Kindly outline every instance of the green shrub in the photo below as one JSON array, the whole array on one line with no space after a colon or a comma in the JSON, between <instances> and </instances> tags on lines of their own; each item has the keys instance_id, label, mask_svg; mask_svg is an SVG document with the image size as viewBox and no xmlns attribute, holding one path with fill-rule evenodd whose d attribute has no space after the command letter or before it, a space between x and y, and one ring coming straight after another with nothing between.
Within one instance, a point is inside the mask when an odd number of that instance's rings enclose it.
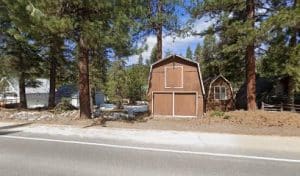
<instances>
[{"instance_id":1,"label":"green shrub","mask_svg":"<svg viewBox=\"0 0 300 176\"><path fill-rule=\"evenodd\" d=\"M225 112L217 110L213 111L211 114L211 116L216 117L223 117L225 113Z\"/></svg>"},{"instance_id":2,"label":"green shrub","mask_svg":"<svg viewBox=\"0 0 300 176\"><path fill-rule=\"evenodd\" d=\"M75 110L78 109L71 104L69 99L67 98L62 98L60 103L57 104L54 109L53 109L55 113L61 113L67 111Z\"/></svg>"}]
</instances>

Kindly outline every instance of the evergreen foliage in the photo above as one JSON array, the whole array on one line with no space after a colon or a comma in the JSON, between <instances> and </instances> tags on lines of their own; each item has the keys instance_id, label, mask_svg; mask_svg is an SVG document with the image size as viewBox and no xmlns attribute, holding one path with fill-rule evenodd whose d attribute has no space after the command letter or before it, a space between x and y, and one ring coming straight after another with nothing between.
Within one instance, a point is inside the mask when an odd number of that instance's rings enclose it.
<instances>
[{"instance_id":1,"label":"evergreen foliage","mask_svg":"<svg viewBox=\"0 0 300 176\"><path fill-rule=\"evenodd\" d=\"M186 58L191 59L192 61L193 57L193 53L190 47L191 46L188 46L186 52Z\"/></svg>"},{"instance_id":2,"label":"evergreen foliage","mask_svg":"<svg viewBox=\"0 0 300 176\"><path fill-rule=\"evenodd\" d=\"M126 97L127 91L127 84L126 86L127 79L125 67L126 62L122 59L117 59L117 60L113 62L111 67L108 72L108 79L106 89L106 93L108 97L110 102L115 103L117 104L118 108L121 108L123 99Z\"/></svg>"},{"instance_id":3,"label":"evergreen foliage","mask_svg":"<svg viewBox=\"0 0 300 176\"><path fill-rule=\"evenodd\" d=\"M149 63L150 64L154 63L156 61L157 55L157 45L156 45L152 48L151 53Z\"/></svg>"},{"instance_id":4,"label":"evergreen foliage","mask_svg":"<svg viewBox=\"0 0 300 176\"><path fill-rule=\"evenodd\" d=\"M118 1L86 0L59 0L0 0L0 57L1 61L0 74L0 79L4 77L18 77L20 87L21 107L26 109L25 85L29 82L34 82L35 78L40 77L50 78L50 87L49 106L53 107L55 100L55 90L58 86L71 83L77 83L80 91L80 109L82 118L91 118L90 101L90 90L92 95L99 90L105 90L110 100L121 106L123 98L129 98L132 102L145 99L149 66L162 57L162 46L163 34L167 36L174 36L179 33L185 36L192 34L204 36L203 44L198 43L194 53L188 45L185 56L200 63L202 74L206 77L222 74L233 83L234 88L238 88L243 82L247 83L248 110L255 110L255 80L256 73L274 80L284 77L288 77L288 102L293 104L296 91L300 91L300 28L300 9L299 0L254 0L212 0L194 1L187 3L190 7L186 7L186 1L157 0L135 1L126 0ZM184 10L189 10L193 20L188 20L188 24L197 19L210 17L214 22L205 32L197 33L190 28L183 29L183 25L180 19L185 12ZM138 47L138 41L148 35L157 35L157 44L152 49L150 58L143 58ZM134 54L140 54L136 65L126 66L125 58ZM172 54L169 49L164 55Z\"/></svg>"},{"instance_id":5,"label":"evergreen foliage","mask_svg":"<svg viewBox=\"0 0 300 176\"><path fill-rule=\"evenodd\" d=\"M145 100L146 96L147 83L149 71L149 68L146 66L141 64L137 64L135 65L134 65L126 71L127 73L127 84L128 88L127 89L128 93L127 97L129 98L131 103L133 103L136 101L141 100Z\"/></svg>"},{"instance_id":6,"label":"evergreen foliage","mask_svg":"<svg viewBox=\"0 0 300 176\"><path fill-rule=\"evenodd\" d=\"M203 59L203 49L201 45L199 44L201 43L197 43L196 49L195 49L194 53L194 57L195 61L196 61L202 65L202 63L201 63Z\"/></svg>"}]
</instances>

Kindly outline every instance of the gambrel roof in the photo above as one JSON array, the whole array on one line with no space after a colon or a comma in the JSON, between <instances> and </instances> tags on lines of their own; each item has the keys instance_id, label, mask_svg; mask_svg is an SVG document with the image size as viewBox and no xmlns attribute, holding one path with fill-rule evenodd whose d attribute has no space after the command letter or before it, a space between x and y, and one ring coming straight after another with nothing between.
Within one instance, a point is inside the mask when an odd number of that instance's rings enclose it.
<instances>
[{"instance_id":1,"label":"gambrel roof","mask_svg":"<svg viewBox=\"0 0 300 176\"><path fill-rule=\"evenodd\" d=\"M209 96L211 87L214 82L220 78L223 79L227 84L228 82L229 88L230 86L230 91L233 92L233 91L230 81L225 78L222 74L218 74L220 75L213 77L209 77L204 80L204 84L207 92L207 96Z\"/></svg>"},{"instance_id":2,"label":"gambrel roof","mask_svg":"<svg viewBox=\"0 0 300 176\"><path fill-rule=\"evenodd\" d=\"M168 56L163 59L157 61L152 64L150 70L148 81L148 89L147 93L149 90L149 84L151 79L152 71L153 67L162 62L166 62L165 61L173 59L178 58L182 60L186 61L193 64L197 66L200 82L203 94L204 95L205 95L205 91L203 81L200 67L199 63L190 59L177 55L170 55Z\"/></svg>"}]
</instances>

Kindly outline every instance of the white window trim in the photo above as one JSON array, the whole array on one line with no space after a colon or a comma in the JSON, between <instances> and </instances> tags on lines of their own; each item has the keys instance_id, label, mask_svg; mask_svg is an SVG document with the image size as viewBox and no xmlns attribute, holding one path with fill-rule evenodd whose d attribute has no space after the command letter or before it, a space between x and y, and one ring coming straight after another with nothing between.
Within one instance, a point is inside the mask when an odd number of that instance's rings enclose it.
<instances>
[{"instance_id":1,"label":"white window trim","mask_svg":"<svg viewBox=\"0 0 300 176\"><path fill-rule=\"evenodd\" d=\"M183 81L184 83L183 70L183 66L166 66L164 67L165 77L165 88L183 88L183 83L184 85ZM171 69L169 68L181 68L181 86L179 87L168 87L167 84L167 69Z\"/></svg>"},{"instance_id":2,"label":"white window trim","mask_svg":"<svg viewBox=\"0 0 300 176\"><path fill-rule=\"evenodd\" d=\"M227 95L226 86L214 86L214 100L228 100ZM224 99L218 98L216 98L216 87L218 87L220 92L219 93L219 97L222 97L220 96L221 94L221 89L224 88L225 90L224 94L225 92L225 98Z\"/></svg>"}]
</instances>

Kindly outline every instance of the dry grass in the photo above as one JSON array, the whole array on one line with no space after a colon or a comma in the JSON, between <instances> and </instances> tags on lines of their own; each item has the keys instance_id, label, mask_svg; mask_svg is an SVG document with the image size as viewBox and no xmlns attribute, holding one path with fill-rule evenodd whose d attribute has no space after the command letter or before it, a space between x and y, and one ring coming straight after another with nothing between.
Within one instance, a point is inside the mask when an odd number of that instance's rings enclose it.
<instances>
[{"instance_id":1,"label":"dry grass","mask_svg":"<svg viewBox=\"0 0 300 176\"><path fill-rule=\"evenodd\" d=\"M257 111L253 112L241 111L232 111L216 116L214 112L209 112L205 118L181 119L171 119L157 118L153 119L149 118L146 122L142 122L128 123L120 121L114 121L106 122L106 127L136 128L139 129L158 129L169 130L192 131L210 132L227 133L241 134L262 135L270 135L293 136L300 136L300 114L288 112L273 112Z\"/></svg>"}]
</instances>

